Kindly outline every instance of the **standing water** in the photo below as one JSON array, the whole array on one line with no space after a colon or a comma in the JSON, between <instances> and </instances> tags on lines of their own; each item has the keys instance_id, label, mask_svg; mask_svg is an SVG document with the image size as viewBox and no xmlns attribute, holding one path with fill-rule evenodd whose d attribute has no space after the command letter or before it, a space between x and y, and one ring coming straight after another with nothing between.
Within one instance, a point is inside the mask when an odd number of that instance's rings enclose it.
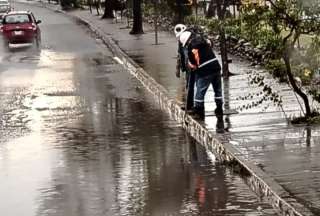
<instances>
[{"instance_id":1,"label":"standing water","mask_svg":"<svg viewBox=\"0 0 320 216\"><path fill-rule=\"evenodd\" d=\"M76 72L72 75L67 73L54 73L50 68L42 67L40 72L35 75L41 82L26 94L13 91L10 96L2 94L2 101L24 94L18 105L12 109L3 108L3 112L8 116L7 125L18 125L14 122L21 118L20 126L13 128L1 128L4 135L9 129L11 134L16 134L14 138L6 136L1 137L0 158L1 199L0 212L4 215L91 215L247 215L275 215L271 207L262 202L249 190L240 177L232 173L230 169L210 162L204 149L185 133L181 127L160 110L158 106L140 84L110 58L101 54L72 58L66 55L56 55L48 51L43 51L44 64L53 61L65 62L56 67L63 71L71 68ZM52 85L44 80L43 75L52 79L59 75L60 81ZM73 84L68 82L73 79Z\"/></svg>"},{"instance_id":2,"label":"standing water","mask_svg":"<svg viewBox=\"0 0 320 216\"><path fill-rule=\"evenodd\" d=\"M21 49L13 50L7 53L0 49L0 114L0 214L7 216L61 216L174 215L213 215L218 216L241 215L276 215L271 207L258 199L248 188L239 176L226 167L210 162L205 151L195 141L190 138L180 126L159 109L158 105L136 80L125 71L114 61L111 54L88 35L81 28L59 14L53 13L41 8L31 8L34 13L44 20L42 27L42 49L39 53Z\"/></svg>"}]
</instances>

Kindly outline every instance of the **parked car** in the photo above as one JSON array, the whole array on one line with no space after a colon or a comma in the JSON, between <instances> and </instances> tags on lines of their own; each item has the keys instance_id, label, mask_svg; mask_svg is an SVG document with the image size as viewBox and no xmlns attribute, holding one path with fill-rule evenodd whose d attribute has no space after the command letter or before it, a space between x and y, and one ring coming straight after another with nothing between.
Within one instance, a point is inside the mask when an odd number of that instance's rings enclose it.
<instances>
[{"instance_id":1,"label":"parked car","mask_svg":"<svg viewBox=\"0 0 320 216\"><path fill-rule=\"evenodd\" d=\"M7 13L3 16L1 29L3 34L3 39L5 47L9 47L9 44L33 43L38 47L40 46L41 38L41 32L38 24L42 22L40 20L36 20L32 12L28 11L12 11Z\"/></svg>"},{"instance_id":2,"label":"parked car","mask_svg":"<svg viewBox=\"0 0 320 216\"><path fill-rule=\"evenodd\" d=\"M0 0L0 18L1 20L3 16L6 12L7 13L11 11L11 6L8 0Z\"/></svg>"}]
</instances>

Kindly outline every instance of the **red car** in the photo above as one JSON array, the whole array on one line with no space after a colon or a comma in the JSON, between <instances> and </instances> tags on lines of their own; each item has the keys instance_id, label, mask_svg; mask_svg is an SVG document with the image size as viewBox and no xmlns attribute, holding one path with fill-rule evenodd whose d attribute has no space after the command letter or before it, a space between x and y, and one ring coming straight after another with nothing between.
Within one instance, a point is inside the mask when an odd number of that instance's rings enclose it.
<instances>
[{"instance_id":1,"label":"red car","mask_svg":"<svg viewBox=\"0 0 320 216\"><path fill-rule=\"evenodd\" d=\"M4 44L7 47L9 47L9 44L33 43L35 43L38 48L40 46L41 36L41 32L38 24L42 22L40 20L36 20L32 12L28 11L13 11L8 13L3 16L1 30L3 34Z\"/></svg>"}]
</instances>

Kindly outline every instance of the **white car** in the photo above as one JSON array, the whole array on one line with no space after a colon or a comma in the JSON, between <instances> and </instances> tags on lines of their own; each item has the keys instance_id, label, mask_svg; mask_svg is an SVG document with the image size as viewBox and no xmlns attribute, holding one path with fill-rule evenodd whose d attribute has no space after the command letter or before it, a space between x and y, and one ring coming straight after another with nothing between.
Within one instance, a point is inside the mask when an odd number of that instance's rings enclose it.
<instances>
[{"instance_id":1,"label":"white car","mask_svg":"<svg viewBox=\"0 0 320 216\"><path fill-rule=\"evenodd\" d=\"M8 0L0 0L0 19L2 19L2 16L6 13L11 11L11 6Z\"/></svg>"}]
</instances>

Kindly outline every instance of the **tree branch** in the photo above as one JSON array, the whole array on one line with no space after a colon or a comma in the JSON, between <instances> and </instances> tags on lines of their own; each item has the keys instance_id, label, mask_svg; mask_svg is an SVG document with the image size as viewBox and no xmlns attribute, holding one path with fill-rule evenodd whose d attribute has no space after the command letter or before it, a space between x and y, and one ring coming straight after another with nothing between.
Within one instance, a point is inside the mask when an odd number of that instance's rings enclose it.
<instances>
[{"instance_id":1,"label":"tree branch","mask_svg":"<svg viewBox=\"0 0 320 216\"><path fill-rule=\"evenodd\" d=\"M288 40L292 35L294 30L294 29L293 27L290 31L290 32L283 40L284 44L286 44Z\"/></svg>"}]
</instances>

